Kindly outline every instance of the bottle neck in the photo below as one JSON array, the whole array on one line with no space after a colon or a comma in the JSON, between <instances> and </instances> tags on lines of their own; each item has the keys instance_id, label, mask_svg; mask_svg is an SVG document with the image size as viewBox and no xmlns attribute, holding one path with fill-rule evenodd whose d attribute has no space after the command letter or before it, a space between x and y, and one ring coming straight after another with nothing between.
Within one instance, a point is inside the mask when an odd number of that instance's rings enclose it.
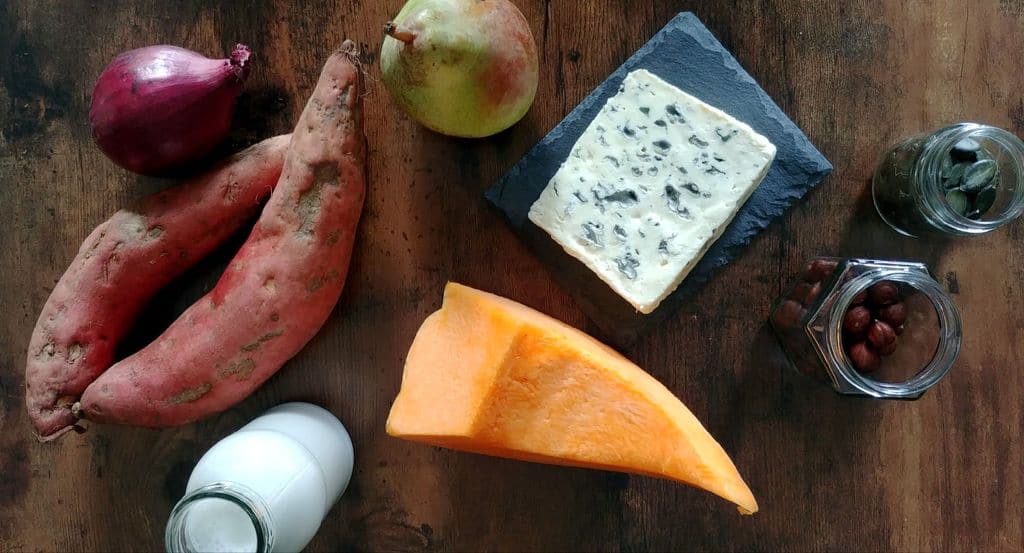
<instances>
[{"instance_id":1,"label":"bottle neck","mask_svg":"<svg viewBox=\"0 0 1024 553\"><path fill-rule=\"evenodd\" d=\"M217 482L197 489L185 495L172 510L165 532L165 548L168 553L204 553L250 551L258 553L270 553L274 543L274 526L268 507L256 493L244 486L235 483Z\"/></svg>"},{"instance_id":2,"label":"bottle neck","mask_svg":"<svg viewBox=\"0 0 1024 553\"><path fill-rule=\"evenodd\" d=\"M915 201L925 220L935 229L951 235L966 236L982 234L1004 225L1024 213L1024 142L1010 132L994 127L973 123L961 123L935 131L925 142L912 170L913 190ZM942 176L951 148L965 138L984 143L993 150L992 154L1001 161L1001 200L985 219L971 219L954 210L946 200L946 189Z\"/></svg>"},{"instance_id":3,"label":"bottle neck","mask_svg":"<svg viewBox=\"0 0 1024 553\"><path fill-rule=\"evenodd\" d=\"M827 356L834 378L841 378L858 392L877 398L904 399L914 399L943 379L958 357L961 343L962 327L958 309L951 299L927 273L910 272L901 270L875 269L863 273L841 285L835 301L831 306L828 319L829 323L825 331ZM914 375L902 382L885 382L865 376L852 365L845 353L843 331L843 319L853 303L854 298L874 284L883 280L898 282L912 287L925 296L935 310L939 331L937 348L931 360Z\"/></svg>"}]
</instances>

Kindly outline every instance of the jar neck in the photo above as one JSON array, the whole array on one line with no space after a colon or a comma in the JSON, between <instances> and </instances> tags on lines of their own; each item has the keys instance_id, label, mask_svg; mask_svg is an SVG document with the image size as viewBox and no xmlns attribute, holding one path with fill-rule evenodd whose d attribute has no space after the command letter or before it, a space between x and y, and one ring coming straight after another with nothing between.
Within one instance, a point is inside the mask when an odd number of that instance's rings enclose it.
<instances>
[{"instance_id":1,"label":"jar neck","mask_svg":"<svg viewBox=\"0 0 1024 553\"><path fill-rule=\"evenodd\" d=\"M216 551L253 551L257 553L270 553L274 544L274 528L269 509L263 499L250 489L236 483L216 482L197 489L185 495L175 506L170 516L165 532L165 548L168 553L212 553Z\"/></svg>"},{"instance_id":2,"label":"jar neck","mask_svg":"<svg viewBox=\"0 0 1024 553\"><path fill-rule=\"evenodd\" d=\"M925 274L895 270L875 269L861 274L841 285L829 313L829 323L825 331L827 355L834 377L842 378L861 393L877 398L900 399L915 399L942 379L948 372L959 355L962 327L958 309L952 301L933 279ZM928 364L913 376L902 382L886 382L875 380L862 374L851 363L845 353L843 333L843 320L857 295L883 280L900 282L912 287L925 296L935 310L940 328L939 341L934 355Z\"/></svg>"},{"instance_id":3,"label":"jar neck","mask_svg":"<svg viewBox=\"0 0 1024 553\"><path fill-rule=\"evenodd\" d=\"M938 130L926 140L912 170L912 176L914 199L924 218L935 229L952 235L965 236L983 234L1003 225L1024 213L1024 143L1015 135L1002 129L975 123L961 123ZM1000 214L990 219L982 220L970 219L955 211L945 200L946 191L941 176L943 164L953 146L965 138L983 139L999 148L1014 171L1011 177L1012 197Z\"/></svg>"}]
</instances>

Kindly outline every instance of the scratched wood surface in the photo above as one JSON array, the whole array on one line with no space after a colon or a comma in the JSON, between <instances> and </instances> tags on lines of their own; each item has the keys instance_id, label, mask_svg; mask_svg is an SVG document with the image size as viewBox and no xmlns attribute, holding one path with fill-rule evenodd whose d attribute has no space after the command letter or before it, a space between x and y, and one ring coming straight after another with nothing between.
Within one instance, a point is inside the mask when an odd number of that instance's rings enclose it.
<instances>
[{"instance_id":1,"label":"scratched wood surface","mask_svg":"<svg viewBox=\"0 0 1024 553\"><path fill-rule=\"evenodd\" d=\"M164 523L198 457L219 439L273 404L298 399L324 404L349 425L358 459L351 487L325 521L310 550L547 550L950 550L1021 551L1024 545L1024 222L977 239L949 241L900 239L875 217L866 185L880 150L903 135L970 118L1024 133L1024 74L1021 49L1022 1L732 1L519 0L541 48L541 80L536 105L512 131L481 141L453 140L427 132L394 109L373 66L366 108L371 188L347 289L331 320L307 348L249 400L211 420L167 431L95 426L53 444L37 444L30 433L22 401L25 348L41 305L88 232L112 211L168 183L137 178L113 166L92 144L86 118L93 81L112 56L125 49L164 41L215 55L244 40L258 53L231 142L235 147L290 129L330 49L349 36L377 54L382 23L400 7L400 0L217 2L7 0L0 3L0 239L0 552L159 550ZM481 198L481 193L614 68L677 12L692 9L834 163L836 171L819 189L772 226L674 318L625 352L682 398L730 453L760 501L761 513L742 519L723 501L692 489L648 478L513 462L406 443L384 436L383 423L398 386L405 351L424 316L438 307L443 283L450 278L513 298L588 330L592 325ZM819 254L925 259L953 294L965 317L964 355L948 378L917 403L890 403L842 398L790 372L764 323L773 299L804 258ZM237 240L176 284L148 310L133 340L140 345L213 284Z\"/></svg>"}]
</instances>

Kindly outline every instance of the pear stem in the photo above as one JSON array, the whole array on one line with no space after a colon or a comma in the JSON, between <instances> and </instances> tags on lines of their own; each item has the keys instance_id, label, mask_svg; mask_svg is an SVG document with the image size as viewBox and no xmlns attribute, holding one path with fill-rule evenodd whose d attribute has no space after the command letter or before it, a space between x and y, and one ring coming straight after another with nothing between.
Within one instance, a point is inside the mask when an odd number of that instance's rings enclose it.
<instances>
[{"instance_id":1,"label":"pear stem","mask_svg":"<svg viewBox=\"0 0 1024 553\"><path fill-rule=\"evenodd\" d=\"M399 30L397 26L394 22L390 21L385 24L384 29L385 34L406 44L412 44L416 37L416 35L410 31L406 30Z\"/></svg>"}]
</instances>

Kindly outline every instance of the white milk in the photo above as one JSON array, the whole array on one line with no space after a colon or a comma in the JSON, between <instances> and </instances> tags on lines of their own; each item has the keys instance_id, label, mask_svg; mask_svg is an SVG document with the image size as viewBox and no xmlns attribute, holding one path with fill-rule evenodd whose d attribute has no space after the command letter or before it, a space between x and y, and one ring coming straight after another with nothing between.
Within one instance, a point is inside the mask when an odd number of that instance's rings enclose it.
<instances>
[{"instance_id":1,"label":"white milk","mask_svg":"<svg viewBox=\"0 0 1024 553\"><path fill-rule=\"evenodd\" d=\"M185 496L176 506L167 527L165 542L168 551L183 552L300 551L312 539L324 517L346 488L352 472L353 454L350 438L343 425L325 409L306 403L289 403L275 407L216 444L202 457L191 474Z\"/></svg>"}]
</instances>

